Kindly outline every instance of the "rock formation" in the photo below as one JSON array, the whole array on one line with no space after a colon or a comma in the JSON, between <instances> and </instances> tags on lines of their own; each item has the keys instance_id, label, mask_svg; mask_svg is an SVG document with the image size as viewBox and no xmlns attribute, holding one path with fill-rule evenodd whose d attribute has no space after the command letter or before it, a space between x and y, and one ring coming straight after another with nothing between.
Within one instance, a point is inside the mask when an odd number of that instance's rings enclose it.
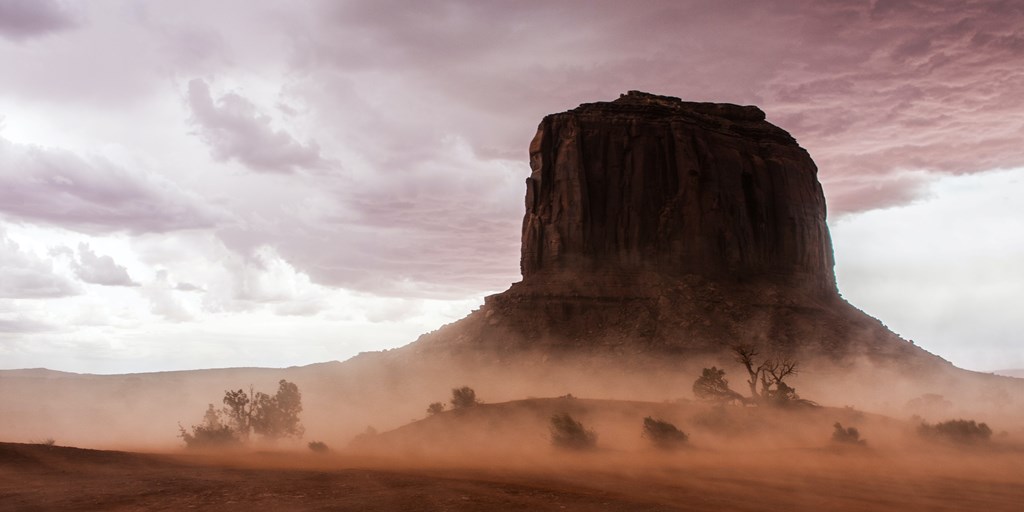
<instances>
[{"instance_id":1,"label":"rock formation","mask_svg":"<svg viewBox=\"0 0 1024 512\"><path fill-rule=\"evenodd\" d=\"M527 180L521 268L525 282L555 273L646 271L669 275L696 275L714 279L775 278L825 294L835 294L832 249L825 220L825 202L812 159L787 132L765 121L765 114L757 107L685 102L675 98L632 91L611 102L585 104L570 111L545 117L530 146L531 175Z\"/></svg>"},{"instance_id":2,"label":"rock formation","mask_svg":"<svg viewBox=\"0 0 1024 512\"><path fill-rule=\"evenodd\" d=\"M166 428L203 410L202 393L253 382L273 383L282 377L299 384L309 402L304 420L311 431L338 432L338 421L349 423L346 440L369 425L399 426L456 385L470 384L490 402L571 393L594 397L658 401L686 397L703 367L727 368L737 389L746 375L727 352L732 345L749 344L797 358L805 370L793 382L806 398L905 415L903 404L926 393L940 394L957 404L957 415L990 417L994 402L1018 425L1024 391L1021 381L960 370L900 338L875 319L846 303L837 293L823 197L812 160L785 131L765 121L765 114L755 107L684 102L676 98L631 92L612 102L589 104L544 118L530 148L531 174L527 181L522 254L522 281L487 299L481 309L398 350L365 353L348 361L277 370L238 369L131 376L94 376L0 372L0 417L18 417L10 426L0 421L0 436L22 440L61 425L102 424L108 428L78 430L98 442L172 440Z\"/></svg>"},{"instance_id":3,"label":"rock formation","mask_svg":"<svg viewBox=\"0 0 1024 512\"><path fill-rule=\"evenodd\" d=\"M763 111L753 106L685 102L677 98L632 91L614 101L584 104L573 110L544 117L529 148L531 173L526 182L526 209L523 224L521 271L524 279L505 292L487 298L484 308L461 321L421 338L415 350L500 352L537 351L552 353L674 354L685 355L720 353L739 343L761 345L770 350L827 357L837 361L860 355L875 360L914 359L930 363L937 360L844 301L837 292L824 198L813 160L786 131L767 122Z\"/></svg>"}]
</instances>

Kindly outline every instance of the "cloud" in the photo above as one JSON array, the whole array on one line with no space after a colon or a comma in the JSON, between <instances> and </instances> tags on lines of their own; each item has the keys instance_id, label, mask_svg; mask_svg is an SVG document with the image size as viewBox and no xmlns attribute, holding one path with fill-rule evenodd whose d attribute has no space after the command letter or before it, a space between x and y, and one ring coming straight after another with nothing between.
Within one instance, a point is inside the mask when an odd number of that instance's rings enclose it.
<instances>
[{"instance_id":1,"label":"cloud","mask_svg":"<svg viewBox=\"0 0 1024 512\"><path fill-rule=\"evenodd\" d=\"M25 299L48 299L74 296L80 292L77 286L70 279L55 272L51 263L22 248L0 230L0 298Z\"/></svg>"},{"instance_id":2,"label":"cloud","mask_svg":"<svg viewBox=\"0 0 1024 512\"><path fill-rule=\"evenodd\" d=\"M188 87L188 103L195 123L198 127L201 140L208 145L214 157L219 160L237 160L253 171L266 172L289 173L301 168L312 169L324 167L327 163L321 158L319 146L312 140L303 145L285 131L273 129L271 118L261 113L251 101L235 93L227 93L214 102L208 83L200 79L192 79Z\"/></svg>"},{"instance_id":3,"label":"cloud","mask_svg":"<svg viewBox=\"0 0 1024 512\"><path fill-rule=\"evenodd\" d=\"M359 132L348 135L389 155L408 155L399 164L420 158L442 134L462 136L483 157L523 158L531 127L545 114L571 108L580 102L611 99L632 88L697 100L759 104L771 120L793 133L817 160L826 189L840 182L842 189L830 194L832 212L854 212L907 203L923 190L916 180L880 178L885 174L918 171L934 173L931 177L1023 165L1019 99L1024 96L1024 4L993 1L892 2L808 0L772 0L763 2L650 1L640 7L612 1L586 2L586 8L567 8L565 3L525 2L494 4L451 1L438 6L399 9L394 2L323 4L307 37L297 40L301 71L345 94L325 95L315 105L337 119L344 113L359 120ZM879 179L885 192L876 194Z\"/></svg>"},{"instance_id":4,"label":"cloud","mask_svg":"<svg viewBox=\"0 0 1024 512\"><path fill-rule=\"evenodd\" d=\"M0 0L0 37L18 42L51 34L71 28L76 25L75 18L64 3L57 0Z\"/></svg>"},{"instance_id":5,"label":"cloud","mask_svg":"<svg viewBox=\"0 0 1024 512\"><path fill-rule=\"evenodd\" d=\"M34 320L20 316L6 318L0 316L0 333L5 334L27 334L51 331L56 330L55 326L47 323Z\"/></svg>"},{"instance_id":6,"label":"cloud","mask_svg":"<svg viewBox=\"0 0 1024 512\"><path fill-rule=\"evenodd\" d=\"M200 292L205 291L202 287L186 282L178 282L174 287L174 289L179 291L194 292Z\"/></svg>"},{"instance_id":7,"label":"cloud","mask_svg":"<svg viewBox=\"0 0 1024 512\"><path fill-rule=\"evenodd\" d=\"M209 311L243 311L266 309L278 315L295 316L306 316L315 315L326 308L329 290L312 282L309 276L298 270L273 248L265 245L256 248L242 256L236 255L223 261L225 273L221 274L219 282L204 296L204 306Z\"/></svg>"},{"instance_id":8,"label":"cloud","mask_svg":"<svg viewBox=\"0 0 1024 512\"><path fill-rule=\"evenodd\" d=\"M105 159L97 157L86 159L68 151L12 143L0 137L0 214L28 222L49 224L87 233L107 233L123 231L131 233L164 232L176 230L210 227L220 215L170 182L156 175L127 170Z\"/></svg>"},{"instance_id":9,"label":"cloud","mask_svg":"<svg viewBox=\"0 0 1024 512\"><path fill-rule=\"evenodd\" d=\"M456 298L504 288L517 277L522 208L520 173L526 174L529 167L479 159L463 141L451 137L438 146L432 158L403 168L391 169L358 181L357 187L345 180L319 180L319 187L275 188L274 201L279 205L220 228L216 233L232 251L248 256L269 248L313 283L390 296Z\"/></svg>"},{"instance_id":10,"label":"cloud","mask_svg":"<svg viewBox=\"0 0 1024 512\"><path fill-rule=\"evenodd\" d=\"M77 276L84 282L106 286L140 286L137 282L133 281L128 274L126 268L115 263L109 255L98 256L85 242L78 245L78 260L71 265Z\"/></svg>"},{"instance_id":11,"label":"cloud","mask_svg":"<svg viewBox=\"0 0 1024 512\"><path fill-rule=\"evenodd\" d=\"M196 317L174 294L174 289L169 282L167 272L162 270L157 272L154 281L141 287L141 294L150 302L150 309L152 313L172 322L190 322Z\"/></svg>"}]
</instances>

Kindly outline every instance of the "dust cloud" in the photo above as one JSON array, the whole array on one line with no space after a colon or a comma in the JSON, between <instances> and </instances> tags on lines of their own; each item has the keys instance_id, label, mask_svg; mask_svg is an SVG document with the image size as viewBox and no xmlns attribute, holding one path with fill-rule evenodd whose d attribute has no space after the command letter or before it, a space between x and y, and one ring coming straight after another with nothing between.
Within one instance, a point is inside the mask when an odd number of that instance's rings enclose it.
<instances>
[{"instance_id":1,"label":"dust cloud","mask_svg":"<svg viewBox=\"0 0 1024 512\"><path fill-rule=\"evenodd\" d=\"M549 351L497 357L474 354L427 354L402 350L362 355L350 361L279 370L239 369L115 376L87 376L28 371L2 377L2 409L9 412L0 428L3 441L28 442L51 438L61 445L165 454L180 463L264 471L385 471L505 484L524 482L562 489L591 489L676 510L698 504L744 510L770 499L796 510L943 508L969 496L973 505L999 511L1024 498L1024 387L1021 380L931 366L911 375L905 369L859 361L800 360L800 372L786 382L813 405L774 406L698 401L691 388L703 367L723 367L732 390L747 396L746 372L729 353L677 359L597 355L562 357ZM282 377L297 384L303 396L303 440L256 441L230 451L184 451L177 427L198 424L208 404L219 406L225 390L245 388L272 390ZM590 449L570 450L553 446L551 417L567 413L597 437ZM921 435L922 425L963 418L985 423L991 438L971 442ZM687 435L676 450L661 449L643 434L644 417L670 423ZM449 403L453 387L471 386L482 403L454 411ZM862 443L843 443L832 439L837 426L856 429ZM326 444L327 453L314 453L306 447L311 440ZM445 402L445 410L428 415L428 404Z\"/></svg>"}]
</instances>

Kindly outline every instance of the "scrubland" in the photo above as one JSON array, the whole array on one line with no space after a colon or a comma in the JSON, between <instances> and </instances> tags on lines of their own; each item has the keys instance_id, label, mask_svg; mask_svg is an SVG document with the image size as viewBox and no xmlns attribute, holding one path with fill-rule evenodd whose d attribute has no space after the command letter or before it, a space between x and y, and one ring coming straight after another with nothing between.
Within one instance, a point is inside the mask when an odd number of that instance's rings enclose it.
<instances>
[{"instance_id":1,"label":"scrubland","mask_svg":"<svg viewBox=\"0 0 1024 512\"><path fill-rule=\"evenodd\" d=\"M277 510L1005 510L1017 510L1024 501L1024 435L1009 425L993 425L991 439L964 442L920 434L921 419L899 419L843 407L755 407L684 400L653 402L562 397L487 403L440 412L391 430L361 436L348 444L330 444L327 452L313 452L303 443L260 445L213 451L178 450L143 453L86 450L41 444L0 444L0 510L134 510L138 509ZM550 420L555 414L568 414L596 435L596 444L580 450L553 446ZM641 435L646 416L671 423L687 434L685 443L667 450ZM837 422L857 429L864 443L840 443L831 438Z\"/></svg>"}]
</instances>

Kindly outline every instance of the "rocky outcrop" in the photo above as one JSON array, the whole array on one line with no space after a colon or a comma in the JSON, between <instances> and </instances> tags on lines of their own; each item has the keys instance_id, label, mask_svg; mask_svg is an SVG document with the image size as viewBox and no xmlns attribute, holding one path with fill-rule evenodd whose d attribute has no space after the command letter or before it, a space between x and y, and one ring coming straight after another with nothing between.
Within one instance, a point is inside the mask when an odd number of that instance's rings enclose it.
<instances>
[{"instance_id":1,"label":"rocky outcrop","mask_svg":"<svg viewBox=\"0 0 1024 512\"><path fill-rule=\"evenodd\" d=\"M483 308L461 321L427 335L408 349L418 352L504 354L529 352L577 358L586 353L612 354L617 361L670 355L688 360L699 354L719 354L740 343L758 345L767 350L842 361L916 361L927 366L941 361L900 338L874 319L845 302L837 292L824 198L814 162L786 131L767 122L761 109L750 106L685 102L677 98L630 91L615 101L592 103L544 118L530 146L530 164L522 238L522 281L487 299Z\"/></svg>"},{"instance_id":2,"label":"rocky outcrop","mask_svg":"<svg viewBox=\"0 0 1024 512\"><path fill-rule=\"evenodd\" d=\"M676 98L631 91L614 101L586 104L569 111L544 117L530 146L531 176L527 179L526 210L523 224L521 268L524 281L549 280L561 273L607 276L638 271L677 276L690 275L733 281L771 277L822 294L835 294L832 249L826 222L825 202L812 159L787 132L765 121L765 115L758 107L686 102Z\"/></svg>"}]
</instances>

